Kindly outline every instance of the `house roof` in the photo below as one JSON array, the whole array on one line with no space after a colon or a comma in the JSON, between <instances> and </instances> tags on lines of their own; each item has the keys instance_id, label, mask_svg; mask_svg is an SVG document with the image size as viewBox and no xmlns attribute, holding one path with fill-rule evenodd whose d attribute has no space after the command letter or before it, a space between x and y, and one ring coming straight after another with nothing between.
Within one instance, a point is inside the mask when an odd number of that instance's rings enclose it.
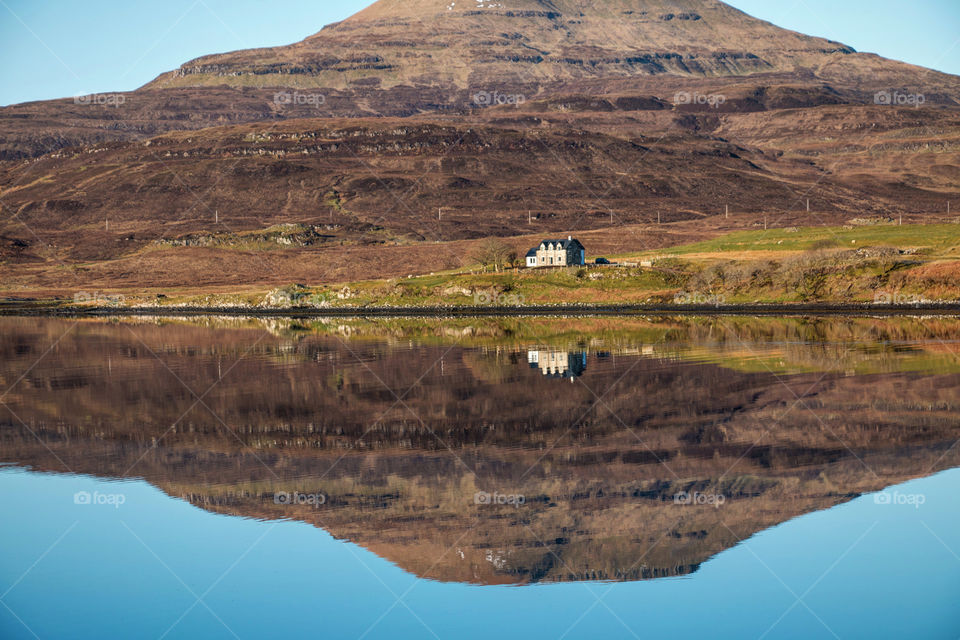
<instances>
[{"instance_id":1,"label":"house roof","mask_svg":"<svg viewBox=\"0 0 960 640\"><path fill-rule=\"evenodd\" d=\"M531 248L528 252L527 251L526 257L535 257L539 247L539 245L536 247Z\"/></svg>"},{"instance_id":2,"label":"house roof","mask_svg":"<svg viewBox=\"0 0 960 640\"><path fill-rule=\"evenodd\" d=\"M576 239L548 239L543 241L539 244L550 244L559 245L562 249L566 249L572 246L584 246Z\"/></svg>"}]
</instances>

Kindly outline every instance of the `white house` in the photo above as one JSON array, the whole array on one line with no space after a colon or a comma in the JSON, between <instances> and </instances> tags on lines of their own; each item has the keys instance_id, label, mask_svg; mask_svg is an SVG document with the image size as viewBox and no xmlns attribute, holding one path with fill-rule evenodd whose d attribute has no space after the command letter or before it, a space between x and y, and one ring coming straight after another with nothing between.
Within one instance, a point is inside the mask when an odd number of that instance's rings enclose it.
<instances>
[{"instance_id":1,"label":"white house","mask_svg":"<svg viewBox=\"0 0 960 640\"><path fill-rule=\"evenodd\" d=\"M544 240L537 246L530 249L526 255L526 266L530 268L559 266L581 266L585 264L585 248L579 241L570 236L565 240Z\"/></svg>"}]
</instances>

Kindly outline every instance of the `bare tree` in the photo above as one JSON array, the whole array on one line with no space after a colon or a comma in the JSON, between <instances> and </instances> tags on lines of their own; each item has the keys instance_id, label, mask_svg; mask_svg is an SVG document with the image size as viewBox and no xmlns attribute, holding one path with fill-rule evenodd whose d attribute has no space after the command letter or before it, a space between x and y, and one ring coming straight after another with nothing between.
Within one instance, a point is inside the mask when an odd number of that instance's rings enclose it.
<instances>
[{"instance_id":1,"label":"bare tree","mask_svg":"<svg viewBox=\"0 0 960 640\"><path fill-rule=\"evenodd\" d=\"M508 264L513 264L516 260L516 253L509 245L498 239L494 238L490 238L481 243L473 253L474 259L481 264L484 268L493 267L495 271L499 271Z\"/></svg>"}]
</instances>

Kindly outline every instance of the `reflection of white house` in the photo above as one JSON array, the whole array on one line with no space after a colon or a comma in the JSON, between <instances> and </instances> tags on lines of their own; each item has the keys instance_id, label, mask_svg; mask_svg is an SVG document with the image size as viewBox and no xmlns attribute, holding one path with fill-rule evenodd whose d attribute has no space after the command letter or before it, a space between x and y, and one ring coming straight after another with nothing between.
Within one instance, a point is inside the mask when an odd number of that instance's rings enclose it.
<instances>
[{"instance_id":1,"label":"reflection of white house","mask_svg":"<svg viewBox=\"0 0 960 640\"><path fill-rule=\"evenodd\" d=\"M528 350L528 362L531 368L539 368L542 374L547 377L570 378L572 383L573 378L579 377L586 370L586 352L570 352L555 350Z\"/></svg>"},{"instance_id":2,"label":"reflection of white house","mask_svg":"<svg viewBox=\"0 0 960 640\"><path fill-rule=\"evenodd\" d=\"M569 266L585 264L585 248L579 241L569 236L567 240L544 240L538 246L531 248L526 255L526 267L532 267Z\"/></svg>"}]
</instances>

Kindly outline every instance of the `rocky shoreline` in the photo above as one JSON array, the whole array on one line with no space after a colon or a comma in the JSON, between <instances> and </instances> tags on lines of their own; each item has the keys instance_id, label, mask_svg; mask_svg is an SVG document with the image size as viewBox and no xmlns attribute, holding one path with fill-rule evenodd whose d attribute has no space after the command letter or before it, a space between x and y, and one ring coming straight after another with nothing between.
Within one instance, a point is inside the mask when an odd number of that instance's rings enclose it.
<instances>
[{"instance_id":1,"label":"rocky shoreline","mask_svg":"<svg viewBox=\"0 0 960 640\"><path fill-rule=\"evenodd\" d=\"M23 301L0 301L0 316L108 317L113 316L187 316L224 315L258 317L340 317L373 316L385 317L492 316L661 315L795 316L802 315L879 316L902 315L960 315L960 302L900 305L888 304L843 304L833 303L803 304L647 305L610 305L574 304L511 306L375 306L314 307L212 306L86 306L66 305L55 302Z\"/></svg>"}]
</instances>

